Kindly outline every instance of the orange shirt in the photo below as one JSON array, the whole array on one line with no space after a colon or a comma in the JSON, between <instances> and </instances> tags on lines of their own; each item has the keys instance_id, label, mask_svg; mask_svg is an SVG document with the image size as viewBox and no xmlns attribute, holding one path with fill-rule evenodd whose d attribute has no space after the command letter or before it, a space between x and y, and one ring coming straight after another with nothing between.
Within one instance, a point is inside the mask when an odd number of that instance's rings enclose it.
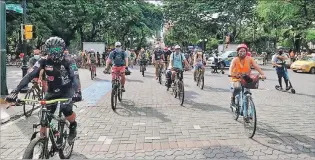
<instances>
[{"instance_id":1,"label":"orange shirt","mask_svg":"<svg viewBox=\"0 0 315 160\"><path fill-rule=\"evenodd\" d=\"M235 59L235 65L232 71L232 74L238 74L236 73L245 74L249 74L251 71L251 66L253 59L250 57L246 56L243 61L239 60L241 59L237 57ZM233 82L240 81L240 79L238 78L232 77L231 79Z\"/></svg>"}]
</instances>

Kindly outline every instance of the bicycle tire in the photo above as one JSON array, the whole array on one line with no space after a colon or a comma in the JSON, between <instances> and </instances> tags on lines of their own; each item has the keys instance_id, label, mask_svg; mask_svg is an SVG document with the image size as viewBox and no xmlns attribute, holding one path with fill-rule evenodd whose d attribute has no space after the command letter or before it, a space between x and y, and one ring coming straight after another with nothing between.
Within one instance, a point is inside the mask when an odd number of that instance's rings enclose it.
<instances>
[{"instance_id":1,"label":"bicycle tire","mask_svg":"<svg viewBox=\"0 0 315 160\"><path fill-rule=\"evenodd\" d=\"M178 96L180 101L180 105L183 105L184 101L184 95L185 97L184 90L184 86L183 81L179 81L178 84Z\"/></svg>"},{"instance_id":2,"label":"bicycle tire","mask_svg":"<svg viewBox=\"0 0 315 160\"><path fill-rule=\"evenodd\" d=\"M38 143L42 143L43 145L43 149L44 153L40 153L45 155L42 156L45 156L40 158L44 159L48 159L49 158L48 151L45 145L46 145L46 142L48 139L44 137L37 137L31 141L26 148L24 152L22 160L23 159L33 159L33 152L35 147Z\"/></svg>"},{"instance_id":3,"label":"bicycle tire","mask_svg":"<svg viewBox=\"0 0 315 160\"><path fill-rule=\"evenodd\" d=\"M200 74L199 72L197 77L199 77L195 80L197 81L197 86L199 86L200 80Z\"/></svg>"},{"instance_id":4,"label":"bicycle tire","mask_svg":"<svg viewBox=\"0 0 315 160\"><path fill-rule=\"evenodd\" d=\"M143 66L141 67L142 69L142 74L144 78L144 70L145 70Z\"/></svg>"},{"instance_id":5,"label":"bicycle tire","mask_svg":"<svg viewBox=\"0 0 315 160\"><path fill-rule=\"evenodd\" d=\"M203 90L204 86L204 76L202 74L201 76L199 84L200 82L202 83L200 84L199 85L200 89Z\"/></svg>"},{"instance_id":6,"label":"bicycle tire","mask_svg":"<svg viewBox=\"0 0 315 160\"><path fill-rule=\"evenodd\" d=\"M245 122L244 123L244 127L247 133L247 135L249 138L253 138L255 134L257 125L257 120L255 106L253 101L251 97L249 97L251 96L247 97L247 105L246 103L247 107L247 114L249 114L249 111L251 113L253 124L252 123L253 128L251 132L250 133L248 128L250 127L247 127L249 123Z\"/></svg>"},{"instance_id":7,"label":"bicycle tire","mask_svg":"<svg viewBox=\"0 0 315 160\"><path fill-rule=\"evenodd\" d=\"M122 96L123 92L122 93L121 84L119 88L118 87L116 92L118 93L118 99L121 103L122 100Z\"/></svg>"},{"instance_id":8,"label":"bicycle tire","mask_svg":"<svg viewBox=\"0 0 315 160\"><path fill-rule=\"evenodd\" d=\"M64 130L64 126L66 125L62 124L64 125L60 125L60 123L57 125L59 125L58 129L60 127L59 131L63 131L62 136L64 145L63 143L63 147L66 147L64 146L68 143L70 146L71 147L69 152L68 155L65 155L63 151L64 151L65 148L61 149L60 151L59 149L59 155L60 159L69 159L71 157L73 150L74 144L74 140L73 143L72 141L70 145L68 142L68 137L69 133L68 133Z\"/></svg>"},{"instance_id":9,"label":"bicycle tire","mask_svg":"<svg viewBox=\"0 0 315 160\"><path fill-rule=\"evenodd\" d=\"M91 76L91 80L95 79L94 78L94 74L95 76L92 66L90 70Z\"/></svg>"},{"instance_id":10,"label":"bicycle tire","mask_svg":"<svg viewBox=\"0 0 315 160\"><path fill-rule=\"evenodd\" d=\"M116 110L117 101L117 97L116 88L113 88L111 92L111 106L114 111Z\"/></svg>"},{"instance_id":11,"label":"bicycle tire","mask_svg":"<svg viewBox=\"0 0 315 160\"><path fill-rule=\"evenodd\" d=\"M161 73L162 75L161 70L161 68L159 68L159 72L158 79L160 84L162 84Z\"/></svg>"},{"instance_id":12,"label":"bicycle tire","mask_svg":"<svg viewBox=\"0 0 315 160\"><path fill-rule=\"evenodd\" d=\"M26 108L26 103L23 103L23 109L24 115L25 117L29 117L31 116L35 106L35 104L33 104L31 110L27 111ZM25 97L25 99L28 99L33 98L31 99L36 100L36 94L35 96L34 91L33 89L29 89L26 94Z\"/></svg>"}]
</instances>

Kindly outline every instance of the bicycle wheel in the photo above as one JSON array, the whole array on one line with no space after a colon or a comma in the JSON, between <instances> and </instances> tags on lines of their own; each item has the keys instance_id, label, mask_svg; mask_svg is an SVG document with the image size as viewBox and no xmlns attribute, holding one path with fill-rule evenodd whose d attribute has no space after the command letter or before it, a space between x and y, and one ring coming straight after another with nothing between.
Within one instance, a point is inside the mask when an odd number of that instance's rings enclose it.
<instances>
[{"instance_id":1,"label":"bicycle wheel","mask_svg":"<svg viewBox=\"0 0 315 160\"><path fill-rule=\"evenodd\" d=\"M180 101L180 105L183 105L184 101L184 86L183 81L179 81L178 84L178 97Z\"/></svg>"},{"instance_id":2,"label":"bicycle wheel","mask_svg":"<svg viewBox=\"0 0 315 160\"><path fill-rule=\"evenodd\" d=\"M47 146L46 146L48 139L43 137L38 137L34 139L29 143L29 144L26 149L23 155L23 158L21 159L47 159L49 158L48 153ZM39 148L41 148L41 153L40 151L39 155L32 155L34 154L34 150L37 145L43 145Z\"/></svg>"},{"instance_id":3,"label":"bicycle wheel","mask_svg":"<svg viewBox=\"0 0 315 160\"><path fill-rule=\"evenodd\" d=\"M202 75L201 74L200 78L199 82L200 80L199 85L200 89L203 90L204 86L204 76Z\"/></svg>"},{"instance_id":4,"label":"bicycle wheel","mask_svg":"<svg viewBox=\"0 0 315 160\"><path fill-rule=\"evenodd\" d=\"M23 109L25 117L29 117L31 116L35 106L35 103L30 104L28 104L32 102L30 102L26 103L23 103ZM26 94L25 97L25 99L31 99L36 100L36 94L35 94L33 89L29 89Z\"/></svg>"},{"instance_id":5,"label":"bicycle wheel","mask_svg":"<svg viewBox=\"0 0 315 160\"><path fill-rule=\"evenodd\" d=\"M123 93L121 89L121 84L117 90L118 99L121 103L122 99L122 95Z\"/></svg>"},{"instance_id":6,"label":"bicycle wheel","mask_svg":"<svg viewBox=\"0 0 315 160\"><path fill-rule=\"evenodd\" d=\"M113 87L111 93L111 105L113 110L115 111L116 109L117 102L117 98L116 87Z\"/></svg>"},{"instance_id":7,"label":"bicycle wheel","mask_svg":"<svg viewBox=\"0 0 315 160\"><path fill-rule=\"evenodd\" d=\"M197 86L199 86L200 80L200 73L198 71L198 75L196 80L197 82Z\"/></svg>"},{"instance_id":8,"label":"bicycle wheel","mask_svg":"<svg viewBox=\"0 0 315 160\"><path fill-rule=\"evenodd\" d=\"M247 112L248 122L244 122L244 127L248 137L251 138L255 135L255 133L257 125L257 120L255 106L253 101L251 97L247 97Z\"/></svg>"},{"instance_id":9,"label":"bicycle wheel","mask_svg":"<svg viewBox=\"0 0 315 160\"><path fill-rule=\"evenodd\" d=\"M161 74L162 76L161 72L161 68L159 68L159 72L158 79L160 84L162 84L162 80L161 77L162 77Z\"/></svg>"},{"instance_id":10,"label":"bicycle wheel","mask_svg":"<svg viewBox=\"0 0 315 160\"><path fill-rule=\"evenodd\" d=\"M93 80L95 75L92 67L90 69L91 76L91 80Z\"/></svg>"},{"instance_id":11,"label":"bicycle wheel","mask_svg":"<svg viewBox=\"0 0 315 160\"><path fill-rule=\"evenodd\" d=\"M144 78L144 76L145 67L144 66L140 67L142 68L142 74Z\"/></svg>"},{"instance_id":12,"label":"bicycle wheel","mask_svg":"<svg viewBox=\"0 0 315 160\"><path fill-rule=\"evenodd\" d=\"M62 149L59 150L59 155L60 159L69 159L71 156L73 150L74 144L74 140L73 142L69 142L68 140L69 134L70 131L64 130L64 126L66 125L59 123L59 128L58 126L60 133L62 133L60 138L62 138ZM68 153L64 151L67 149L69 149ZM65 146L69 145L68 146L68 147ZM69 130L67 127L66 128Z\"/></svg>"}]
</instances>

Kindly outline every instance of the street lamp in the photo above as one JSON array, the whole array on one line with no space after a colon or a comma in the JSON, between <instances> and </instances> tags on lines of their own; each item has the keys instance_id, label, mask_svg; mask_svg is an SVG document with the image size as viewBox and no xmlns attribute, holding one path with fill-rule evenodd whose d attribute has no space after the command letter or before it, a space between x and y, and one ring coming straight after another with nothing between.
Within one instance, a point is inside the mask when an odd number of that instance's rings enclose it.
<instances>
[{"instance_id":1,"label":"street lamp","mask_svg":"<svg viewBox=\"0 0 315 160\"><path fill-rule=\"evenodd\" d=\"M27 56L27 46L26 42L27 42L24 38L23 43L23 50L24 54L23 61L23 65L21 69L22 69L22 74L23 78L27 73L27 69L28 70L26 58ZM27 6L26 0L23 0L22 6L23 8L23 24L26 24L27 19L26 18L26 4ZM28 89L28 85L26 86L23 88L22 88L20 92L22 93L26 93L29 88Z\"/></svg>"}]
</instances>

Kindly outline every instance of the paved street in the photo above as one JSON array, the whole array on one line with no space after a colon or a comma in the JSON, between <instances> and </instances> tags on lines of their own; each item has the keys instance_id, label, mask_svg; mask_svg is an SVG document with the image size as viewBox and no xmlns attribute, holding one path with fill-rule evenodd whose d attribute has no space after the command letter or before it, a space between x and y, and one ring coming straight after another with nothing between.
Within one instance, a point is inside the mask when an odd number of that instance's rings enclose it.
<instances>
[{"instance_id":1,"label":"paved street","mask_svg":"<svg viewBox=\"0 0 315 160\"><path fill-rule=\"evenodd\" d=\"M173 97L171 93L167 92L165 86L158 84L154 77L153 67L149 67L144 77L141 76L138 67L133 68L132 75L127 77L126 91L123 96L123 102L119 103L117 111L113 112L110 106L110 75L104 75L98 68L98 78L93 81L89 79L89 70L80 70L84 101L77 103L78 107L76 109L78 125L78 139L75 143L72 159L105 159L212 159L309 159L315 159L315 109L315 75L289 72L289 74L297 94L282 92L273 89L277 82L276 74L272 67L265 65L264 70L268 79L260 82L260 89L252 91L257 112L257 125L258 129L254 138L250 139L245 136L242 120L236 121L232 119L232 115L229 107L230 85L228 75L206 73L204 90L200 90L193 81L191 72L185 72L185 99L184 106L180 106L178 100ZM0 132L0 159L21 158L28 143L33 130L31 124L38 121L37 113L27 119L23 118L2 125ZM9 88L14 86L9 76L8 81ZM8 69L8 74L19 72Z\"/></svg>"}]
</instances>

